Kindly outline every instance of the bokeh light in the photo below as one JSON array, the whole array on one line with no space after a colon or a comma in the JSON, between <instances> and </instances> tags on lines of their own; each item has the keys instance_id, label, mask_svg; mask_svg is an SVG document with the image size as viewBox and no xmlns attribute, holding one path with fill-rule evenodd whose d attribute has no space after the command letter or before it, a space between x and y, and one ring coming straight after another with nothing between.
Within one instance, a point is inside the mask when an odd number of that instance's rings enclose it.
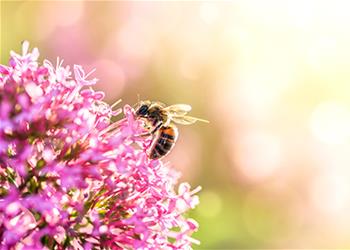
<instances>
[{"instance_id":1,"label":"bokeh light","mask_svg":"<svg viewBox=\"0 0 350 250\"><path fill-rule=\"evenodd\" d=\"M219 195L212 191L208 190L209 191L203 191L201 195L200 194L201 203L204 204L204 205L198 208L198 212L201 216L206 217L215 217L221 212L222 208L222 201Z\"/></svg>"},{"instance_id":2,"label":"bokeh light","mask_svg":"<svg viewBox=\"0 0 350 250\"><path fill-rule=\"evenodd\" d=\"M310 124L311 129L314 136L319 140L325 143L332 144L343 144L349 140L350 132L350 110L345 106L335 103L330 102L326 102L318 105L313 112L311 117Z\"/></svg>"}]
</instances>

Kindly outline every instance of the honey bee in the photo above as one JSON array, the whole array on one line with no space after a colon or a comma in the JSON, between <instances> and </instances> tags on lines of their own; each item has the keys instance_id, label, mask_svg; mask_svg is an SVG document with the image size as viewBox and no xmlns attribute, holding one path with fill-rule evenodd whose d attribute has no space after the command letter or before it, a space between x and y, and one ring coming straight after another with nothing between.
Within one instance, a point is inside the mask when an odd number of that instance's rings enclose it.
<instances>
[{"instance_id":1,"label":"honey bee","mask_svg":"<svg viewBox=\"0 0 350 250\"><path fill-rule=\"evenodd\" d=\"M150 131L144 135L153 135L152 143L147 153L150 159L158 159L168 154L174 146L176 141L178 137L178 129L174 123L185 125L189 125L195 123L196 121L207 122L209 121L186 115L191 110L191 106L186 104L178 104L167 106L160 102L145 101L141 101L136 104L136 118L144 119L146 123L146 128Z\"/></svg>"}]
</instances>

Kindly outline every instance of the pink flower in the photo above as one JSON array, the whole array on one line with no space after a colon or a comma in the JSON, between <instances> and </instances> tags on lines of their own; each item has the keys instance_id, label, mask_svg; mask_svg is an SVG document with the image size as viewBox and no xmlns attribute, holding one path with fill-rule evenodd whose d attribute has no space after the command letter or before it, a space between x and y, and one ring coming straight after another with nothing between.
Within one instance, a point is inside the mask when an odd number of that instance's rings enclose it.
<instances>
[{"instance_id":1,"label":"pink flower","mask_svg":"<svg viewBox=\"0 0 350 250\"><path fill-rule=\"evenodd\" d=\"M198 204L198 197L194 195L200 188L191 191L189 184L180 184L178 192L174 192L178 174L158 160L150 160L145 153L151 139L137 136L145 132L142 121L135 119L134 111L128 104L122 109L126 117L112 124L111 118L121 113L121 109L114 110L106 103L102 101L105 93L93 91L89 86L96 83L97 79L88 80L90 74L85 74L81 66L74 65L74 74L58 60L56 67L46 60L41 66L37 61L39 54L37 48L28 54L29 43L24 41L22 56L11 51L11 58L8 66L0 64L0 242L4 249L15 247L24 249L51 248L77 248L146 249L190 249L192 243L199 243L189 236L199 227L194 220L185 217L184 213Z\"/></svg>"}]
</instances>

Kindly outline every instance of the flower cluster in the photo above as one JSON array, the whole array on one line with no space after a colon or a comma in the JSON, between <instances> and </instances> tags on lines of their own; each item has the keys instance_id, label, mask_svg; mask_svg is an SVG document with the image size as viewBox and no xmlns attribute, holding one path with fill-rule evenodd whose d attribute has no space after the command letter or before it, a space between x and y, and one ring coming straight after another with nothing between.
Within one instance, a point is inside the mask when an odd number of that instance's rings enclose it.
<instances>
[{"instance_id":1,"label":"flower cluster","mask_svg":"<svg viewBox=\"0 0 350 250\"><path fill-rule=\"evenodd\" d=\"M194 194L200 189L190 190L188 183L181 183L175 192L175 187L178 177L177 173L159 160L149 160L145 151L151 139L138 136L144 132L143 122L135 119L134 110L129 106L116 110L103 101L104 93L94 91L89 86L95 84L97 79L88 80L89 74L85 74L81 66L74 65L73 73L58 60L56 67L46 59L41 65L37 62L39 55L37 48L28 53L29 43L24 41L22 56L12 52L8 67L0 64L0 244L3 249L105 249L191 249L191 243L198 242L189 236L199 227L195 221L184 216L185 212L198 204L198 197ZM115 122L110 121L123 111L125 117Z\"/></svg>"}]
</instances>

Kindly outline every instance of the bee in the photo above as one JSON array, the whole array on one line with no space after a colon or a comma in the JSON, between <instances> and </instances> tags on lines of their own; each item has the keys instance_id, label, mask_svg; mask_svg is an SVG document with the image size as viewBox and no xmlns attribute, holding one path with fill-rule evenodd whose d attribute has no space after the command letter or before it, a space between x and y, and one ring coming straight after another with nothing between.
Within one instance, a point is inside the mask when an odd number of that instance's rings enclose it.
<instances>
[{"instance_id":1,"label":"bee","mask_svg":"<svg viewBox=\"0 0 350 250\"><path fill-rule=\"evenodd\" d=\"M146 128L150 131L144 135L152 135L153 137L151 145L149 148L147 153L150 159L158 159L165 156L171 151L175 144L177 140L178 136L178 129L175 123L185 125L189 125L195 123L196 121L207 122L209 121L186 115L192 109L190 105L184 104L178 104L167 106L163 103L159 102L153 102L151 101L146 101L141 101L137 103L135 112L137 118L144 119L146 123Z\"/></svg>"}]
</instances>

